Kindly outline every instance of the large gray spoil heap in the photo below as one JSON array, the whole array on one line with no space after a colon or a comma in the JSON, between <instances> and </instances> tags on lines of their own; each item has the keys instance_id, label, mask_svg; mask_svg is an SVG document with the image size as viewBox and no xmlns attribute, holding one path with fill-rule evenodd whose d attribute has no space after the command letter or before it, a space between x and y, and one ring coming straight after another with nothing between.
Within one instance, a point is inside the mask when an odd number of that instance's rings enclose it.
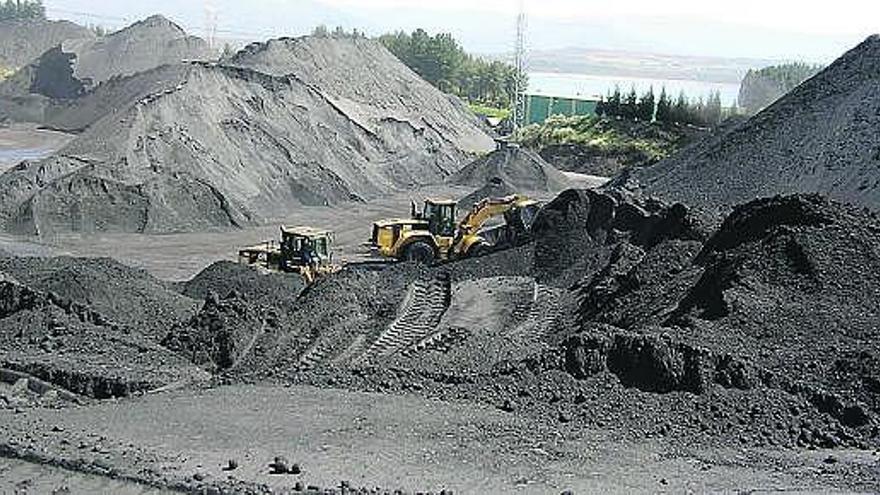
<instances>
[{"instance_id":1,"label":"large gray spoil heap","mask_svg":"<svg viewBox=\"0 0 880 495\"><path fill-rule=\"evenodd\" d=\"M21 20L0 21L0 65L9 68L17 68L29 63L50 48L70 39L92 39L96 36L91 30L68 21Z\"/></svg>"},{"instance_id":2,"label":"large gray spoil heap","mask_svg":"<svg viewBox=\"0 0 880 495\"><path fill-rule=\"evenodd\" d=\"M880 36L874 35L847 53L821 73L809 80L756 116L743 124L697 145L652 167L636 171L632 175L647 192L667 199L722 212L737 204L757 198L796 192L817 192L839 200L876 208L880 207L880 56Z\"/></svg>"},{"instance_id":3,"label":"large gray spoil heap","mask_svg":"<svg viewBox=\"0 0 880 495\"><path fill-rule=\"evenodd\" d=\"M493 141L480 130L467 113L415 75L375 42L361 39L309 38L291 41L274 41L248 50L234 59L237 66L197 63L163 67L104 84L66 109L62 119L68 128L88 127L82 134L54 156L36 163L24 162L0 177L0 223L5 231L28 233L119 231L156 233L239 226L284 214L297 205L322 205L367 198L403 187L441 181L465 161L469 152L491 149ZM245 63L249 54L255 57L265 52L278 53L274 63ZM291 59L320 60L314 64L288 65L282 55L289 49Z\"/></svg>"},{"instance_id":4,"label":"large gray spoil heap","mask_svg":"<svg viewBox=\"0 0 880 495\"><path fill-rule=\"evenodd\" d=\"M68 99L78 97L113 77L131 75L166 64L176 63L190 59L207 59L213 57L206 42L196 37L187 35L183 29L166 18L157 15L138 22L124 29L100 38L78 37L67 39L47 50L5 84L1 91L5 95L27 92L57 99Z\"/></svg>"}]
</instances>

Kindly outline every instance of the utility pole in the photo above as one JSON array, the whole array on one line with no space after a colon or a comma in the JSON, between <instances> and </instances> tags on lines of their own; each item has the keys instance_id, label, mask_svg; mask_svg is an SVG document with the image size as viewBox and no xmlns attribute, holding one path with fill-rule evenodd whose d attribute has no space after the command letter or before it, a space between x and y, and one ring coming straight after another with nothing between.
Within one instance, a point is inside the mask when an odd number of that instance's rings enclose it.
<instances>
[{"instance_id":1,"label":"utility pole","mask_svg":"<svg viewBox=\"0 0 880 495\"><path fill-rule=\"evenodd\" d=\"M216 46L216 39L218 19L218 13L211 0L204 0L204 12L205 18L204 30L205 40L211 50L214 50Z\"/></svg>"},{"instance_id":2,"label":"utility pole","mask_svg":"<svg viewBox=\"0 0 880 495\"><path fill-rule=\"evenodd\" d=\"M527 19L525 11L524 0L519 0L519 10L516 22L516 36L514 52L514 66L516 73L512 106L512 129L514 133L520 128L521 124L525 121L526 105L526 83L525 79L526 67L526 53L525 40L527 25Z\"/></svg>"}]
</instances>

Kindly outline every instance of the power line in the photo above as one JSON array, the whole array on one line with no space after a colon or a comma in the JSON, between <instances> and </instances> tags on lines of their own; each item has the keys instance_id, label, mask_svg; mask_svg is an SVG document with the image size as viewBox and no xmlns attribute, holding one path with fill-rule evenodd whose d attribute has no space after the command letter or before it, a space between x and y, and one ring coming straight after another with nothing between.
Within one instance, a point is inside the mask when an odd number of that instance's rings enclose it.
<instances>
[{"instance_id":1,"label":"power line","mask_svg":"<svg viewBox=\"0 0 880 495\"><path fill-rule=\"evenodd\" d=\"M526 46L525 42L527 25L527 19L524 6L524 1L520 0L519 5L519 11L516 22L516 35L514 51L514 64L516 72L512 102L512 127L514 132L519 129L521 124L525 119L526 107L525 90L526 92L524 77L526 69Z\"/></svg>"},{"instance_id":2,"label":"power line","mask_svg":"<svg viewBox=\"0 0 880 495\"><path fill-rule=\"evenodd\" d=\"M208 25L202 27L187 25L183 23L179 23L188 33L202 33L206 38L209 34L213 34L216 39L216 34L236 35L254 39L262 39L282 36L283 34L273 30L264 30L260 31L252 30L244 30L234 27L220 27L215 25L212 30L206 29ZM56 16L61 18L69 16L73 16L100 21L112 21L116 23L121 23L122 27L136 22L140 18L132 17L125 17L97 14L86 12L53 7L47 7L47 13L52 14L62 14Z\"/></svg>"}]
</instances>

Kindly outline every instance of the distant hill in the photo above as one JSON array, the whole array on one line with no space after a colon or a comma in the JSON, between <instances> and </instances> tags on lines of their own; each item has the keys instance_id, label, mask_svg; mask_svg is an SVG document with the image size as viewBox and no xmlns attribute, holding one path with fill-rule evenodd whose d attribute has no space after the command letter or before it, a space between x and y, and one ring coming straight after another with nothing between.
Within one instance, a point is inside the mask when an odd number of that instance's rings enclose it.
<instances>
[{"instance_id":1,"label":"distant hill","mask_svg":"<svg viewBox=\"0 0 880 495\"><path fill-rule=\"evenodd\" d=\"M533 50L528 53L528 69L532 72L541 72L587 74L595 76L607 76L658 79L689 80L722 83L739 83L748 71L756 67L762 67L780 63L773 60L741 58L707 57L668 55L651 53L577 48L568 48L555 50ZM509 55L493 55L489 58L509 60L513 58Z\"/></svg>"},{"instance_id":2,"label":"distant hill","mask_svg":"<svg viewBox=\"0 0 880 495\"><path fill-rule=\"evenodd\" d=\"M823 67L799 63L771 66L756 70L750 70L742 81L738 99L739 105L752 115L771 104L785 94L792 90L804 81L819 72Z\"/></svg>"}]
</instances>

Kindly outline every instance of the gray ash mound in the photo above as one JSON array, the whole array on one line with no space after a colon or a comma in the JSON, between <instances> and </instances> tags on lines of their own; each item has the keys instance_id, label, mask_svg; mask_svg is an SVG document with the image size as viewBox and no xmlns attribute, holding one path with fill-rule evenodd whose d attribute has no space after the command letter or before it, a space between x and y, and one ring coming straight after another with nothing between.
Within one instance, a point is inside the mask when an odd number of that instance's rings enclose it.
<instances>
[{"instance_id":1,"label":"gray ash mound","mask_svg":"<svg viewBox=\"0 0 880 495\"><path fill-rule=\"evenodd\" d=\"M116 77L130 75L164 65L191 59L195 60L212 58L212 54L206 42L196 37L187 35L180 27L162 16L153 16L101 38L69 39L48 50L23 69L0 89L3 94L33 93L56 99L72 99L80 96L104 82Z\"/></svg>"},{"instance_id":2,"label":"gray ash mound","mask_svg":"<svg viewBox=\"0 0 880 495\"><path fill-rule=\"evenodd\" d=\"M457 203L460 208L468 209L475 204L485 198L502 198L517 193L518 190L505 182L502 178L496 177L489 180L487 184L477 189L471 193L460 199Z\"/></svg>"},{"instance_id":3,"label":"gray ash mound","mask_svg":"<svg viewBox=\"0 0 880 495\"><path fill-rule=\"evenodd\" d=\"M449 183L462 186L483 187L499 181L518 191L539 192L558 192L568 187L570 183L563 173L548 164L535 152L515 145L503 145L500 149L479 158L456 173L448 179Z\"/></svg>"},{"instance_id":4,"label":"gray ash mound","mask_svg":"<svg viewBox=\"0 0 880 495\"><path fill-rule=\"evenodd\" d=\"M5 20L0 22L0 66L7 68L19 68L29 63L51 48L67 40L80 39L92 39L96 36L93 31L87 28L68 21L17 20Z\"/></svg>"},{"instance_id":5,"label":"gray ash mound","mask_svg":"<svg viewBox=\"0 0 880 495\"><path fill-rule=\"evenodd\" d=\"M435 90L420 100L424 114L411 114L407 121L384 116L373 124L363 119L368 105L345 106L330 91L306 82L305 75L274 76L246 68L195 63L160 68L102 85L93 98L86 96L58 117L72 127L93 124L56 155L39 162L24 162L0 177L0 223L6 231L40 235L55 231L127 231L151 233L237 227L284 214L298 205L322 205L366 198L416 184L439 182L456 169L471 149L459 147L485 136L463 113L452 111L445 96ZM342 54L316 52L325 63L344 73L347 67L360 67L373 59L356 60L360 51L345 50ZM457 143L441 137L434 129L452 126L455 119L460 138ZM390 87L399 74L372 70L369 89L377 77ZM321 43L355 48L368 42L334 38ZM409 101L410 93L400 93L398 100ZM107 102L121 105L107 113ZM348 74L355 82L361 73ZM395 68L400 62L387 60ZM434 118L442 112L443 121Z\"/></svg>"},{"instance_id":6,"label":"gray ash mound","mask_svg":"<svg viewBox=\"0 0 880 495\"><path fill-rule=\"evenodd\" d=\"M877 131L880 121L880 36L872 36L817 75L745 123L706 140L652 167L636 171L632 175L647 192L671 200L725 212L733 206L756 198L801 192L816 192L837 200L876 208L880 207L880 142Z\"/></svg>"},{"instance_id":7,"label":"gray ash mound","mask_svg":"<svg viewBox=\"0 0 880 495\"><path fill-rule=\"evenodd\" d=\"M459 170L463 157L459 152L448 156L451 150L470 152L484 152L493 148L493 140L479 128L478 120L464 105L439 91L414 73L376 41L358 37L313 36L293 39L286 38L248 45L227 62L231 65L248 68L274 76L290 76L315 89L339 112L389 147L398 146L403 152L411 152L412 148L423 148L425 140L432 145L424 152L437 155L435 166L443 175ZM404 168L405 163L396 163L397 167ZM421 183L415 175L414 185ZM401 169L407 177L412 175Z\"/></svg>"}]
</instances>

